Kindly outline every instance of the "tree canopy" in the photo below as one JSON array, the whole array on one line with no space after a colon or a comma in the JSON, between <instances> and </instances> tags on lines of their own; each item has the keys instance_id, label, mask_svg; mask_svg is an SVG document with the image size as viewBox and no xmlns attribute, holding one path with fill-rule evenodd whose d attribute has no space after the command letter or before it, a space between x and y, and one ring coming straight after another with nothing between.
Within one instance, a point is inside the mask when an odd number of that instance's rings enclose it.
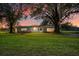
<instances>
[{"instance_id":1,"label":"tree canopy","mask_svg":"<svg viewBox=\"0 0 79 59\"><path fill-rule=\"evenodd\" d=\"M17 20L21 15L20 11L20 7L15 4L11 4L5 3L7 4L0 4L0 18L6 17L9 25L10 31L11 34L13 31L13 26L16 22Z\"/></svg>"},{"instance_id":2,"label":"tree canopy","mask_svg":"<svg viewBox=\"0 0 79 59\"><path fill-rule=\"evenodd\" d=\"M49 3L45 4L36 4L36 8L35 6L36 10L31 14L35 16L36 15L41 14L41 17L43 17L47 19L50 19L48 20L52 22L53 25L54 23L55 28L54 32L56 33L60 33L60 23L66 19L66 18L70 18L70 16L71 14L75 14L79 12L79 4L75 3ZM74 16L75 15L73 15L73 16Z\"/></svg>"}]
</instances>

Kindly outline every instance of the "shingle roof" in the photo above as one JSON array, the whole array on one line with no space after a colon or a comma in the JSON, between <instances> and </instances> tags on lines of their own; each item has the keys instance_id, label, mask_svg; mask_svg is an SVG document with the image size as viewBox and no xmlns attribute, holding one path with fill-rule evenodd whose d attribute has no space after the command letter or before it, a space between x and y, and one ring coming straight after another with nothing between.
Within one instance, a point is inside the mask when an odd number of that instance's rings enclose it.
<instances>
[{"instance_id":1,"label":"shingle roof","mask_svg":"<svg viewBox=\"0 0 79 59\"><path fill-rule=\"evenodd\" d=\"M36 20L20 20L18 24L15 26L40 26L40 22L39 22Z\"/></svg>"}]
</instances>

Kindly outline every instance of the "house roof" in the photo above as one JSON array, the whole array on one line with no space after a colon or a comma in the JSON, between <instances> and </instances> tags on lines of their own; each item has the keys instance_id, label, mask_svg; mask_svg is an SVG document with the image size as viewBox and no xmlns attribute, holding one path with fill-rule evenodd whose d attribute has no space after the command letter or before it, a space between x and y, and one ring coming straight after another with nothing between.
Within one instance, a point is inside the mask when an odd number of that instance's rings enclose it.
<instances>
[{"instance_id":1,"label":"house roof","mask_svg":"<svg viewBox=\"0 0 79 59\"><path fill-rule=\"evenodd\" d=\"M15 26L40 26L41 22L40 22L37 20L21 20L17 22L19 23Z\"/></svg>"}]
</instances>

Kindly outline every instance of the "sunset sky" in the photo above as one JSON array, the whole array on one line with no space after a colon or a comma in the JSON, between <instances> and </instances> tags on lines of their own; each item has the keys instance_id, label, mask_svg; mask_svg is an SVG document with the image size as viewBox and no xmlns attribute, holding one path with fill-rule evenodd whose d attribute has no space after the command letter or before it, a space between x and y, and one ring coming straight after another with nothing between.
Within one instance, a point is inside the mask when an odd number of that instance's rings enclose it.
<instances>
[{"instance_id":1,"label":"sunset sky","mask_svg":"<svg viewBox=\"0 0 79 59\"><path fill-rule=\"evenodd\" d=\"M75 26L79 27L79 14L78 14L74 16L73 17L70 21L71 22L73 26Z\"/></svg>"}]
</instances>

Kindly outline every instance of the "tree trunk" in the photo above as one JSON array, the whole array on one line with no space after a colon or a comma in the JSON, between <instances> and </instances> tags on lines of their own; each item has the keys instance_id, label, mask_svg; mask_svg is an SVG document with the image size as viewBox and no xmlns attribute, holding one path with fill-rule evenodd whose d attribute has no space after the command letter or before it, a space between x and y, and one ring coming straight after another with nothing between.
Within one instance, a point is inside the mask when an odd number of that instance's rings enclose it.
<instances>
[{"instance_id":1,"label":"tree trunk","mask_svg":"<svg viewBox=\"0 0 79 59\"><path fill-rule=\"evenodd\" d=\"M54 25L55 30L54 28L54 33L55 33L59 34L60 32L60 24L56 23Z\"/></svg>"},{"instance_id":2,"label":"tree trunk","mask_svg":"<svg viewBox=\"0 0 79 59\"><path fill-rule=\"evenodd\" d=\"M10 25L9 29L10 29L9 33L13 33L13 23L10 23Z\"/></svg>"},{"instance_id":3,"label":"tree trunk","mask_svg":"<svg viewBox=\"0 0 79 59\"><path fill-rule=\"evenodd\" d=\"M55 12L53 20L54 18L54 26L55 28L54 33L60 33L60 22L59 24L60 18L60 13L59 15L60 11L59 6L61 4L55 4Z\"/></svg>"}]
</instances>

